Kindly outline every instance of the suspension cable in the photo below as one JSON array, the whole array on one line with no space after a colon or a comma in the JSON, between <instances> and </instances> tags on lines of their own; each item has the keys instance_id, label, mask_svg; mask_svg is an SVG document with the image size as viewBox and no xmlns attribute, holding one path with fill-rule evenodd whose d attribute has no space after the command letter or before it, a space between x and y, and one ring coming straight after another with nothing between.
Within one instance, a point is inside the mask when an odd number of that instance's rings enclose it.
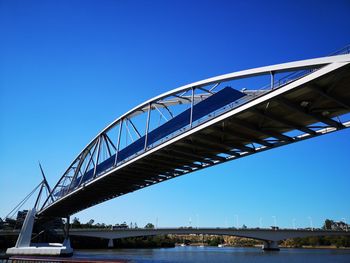
<instances>
[{"instance_id":1,"label":"suspension cable","mask_svg":"<svg viewBox=\"0 0 350 263\"><path fill-rule=\"evenodd\" d=\"M14 213L18 211L23 205L36 191L42 184L42 182L34 188L24 199L15 206L15 208L14 208L9 212L5 218L5 219L8 218L12 218L9 216L14 215Z\"/></svg>"}]
</instances>

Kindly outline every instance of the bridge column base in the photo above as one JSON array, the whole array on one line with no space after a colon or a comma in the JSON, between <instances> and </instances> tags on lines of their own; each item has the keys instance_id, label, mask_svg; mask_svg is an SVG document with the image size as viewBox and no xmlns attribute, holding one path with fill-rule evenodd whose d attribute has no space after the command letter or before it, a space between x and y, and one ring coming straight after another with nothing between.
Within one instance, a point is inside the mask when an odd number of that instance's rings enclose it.
<instances>
[{"instance_id":1,"label":"bridge column base","mask_svg":"<svg viewBox=\"0 0 350 263\"><path fill-rule=\"evenodd\" d=\"M63 243L64 244L58 243L32 243L29 245L25 247L23 247L25 246L8 248L6 252L7 255L12 256L38 256L36 255L43 256L61 256L68 257L73 255L73 249L70 244L70 239L66 238Z\"/></svg>"},{"instance_id":2,"label":"bridge column base","mask_svg":"<svg viewBox=\"0 0 350 263\"><path fill-rule=\"evenodd\" d=\"M264 243L262 247L263 250L266 251L279 251L280 249L278 245L278 242L276 241L264 241Z\"/></svg>"},{"instance_id":3,"label":"bridge column base","mask_svg":"<svg viewBox=\"0 0 350 263\"><path fill-rule=\"evenodd\" d=\"M66 237L63 244L57 243L31 243L31 239L33 227L35 219L36 210L34 208L31 210L29 210L24 221L22 228L16 243L15 247L9 248L7 249L6 254L10 256L14 256L18 255L23 256L31 256L35 255L46 256L72 256L73 252L68 235Z\"/></svg>"},{"instance_id":4,"label":"bridge column base","mask_svg":"<svg viewBox=\"0 0 350 263\"><path fill-rule=\"evenodd\" d=\"M108 248L113 248L114 247L114 243L113 239L109 239L108 246Z\"/></svg>"}]
</instances>

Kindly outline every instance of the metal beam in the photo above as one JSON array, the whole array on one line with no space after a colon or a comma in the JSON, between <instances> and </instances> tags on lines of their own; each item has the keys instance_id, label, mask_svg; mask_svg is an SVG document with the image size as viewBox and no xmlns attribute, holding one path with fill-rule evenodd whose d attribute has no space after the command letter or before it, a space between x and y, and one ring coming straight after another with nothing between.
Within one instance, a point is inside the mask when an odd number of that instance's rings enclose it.
<instances>
[{"instance_id":1,"label":"metal beam","mask_svg":"<svg viewBox=\"0 0 350 263\"><path fill-rule=\"evenodd\" d=\"M80 161L79 162L76 168L75 169L74 174L70 183L68 187L67 192L69 192L71 188L71 186L73 182L78 176L79 172L81 173L81 167L84 162L86 157L87 157L88 153L88 149L85 150L87 151L85 151L81 154L80 159L76 159ZM74 170L74 167L71 168ZM64 177L68 177L67 175Z\"/></svg>"},{"instance_id":2,"label":"metal beam","mask_svg":"<svg viewBox=\"0 0 350 263\"><path fill-rule=\"evenodd\" d=\"M292 122L285 119L281 119L281 118L274 115L268 112L257 109L252 109L251 111L261 116L269 119L273 121L298 130L306 133L315 135L316 133L316 132L308 128Z\"/></svg>"},{"instance_id":3,"label":"metal beam","mask_svg":"<svg viewBox=\"0 0 350 263\"><path fill-rule=\"evenodd\" d=\"M151 114L151 104L150 102L148 111L147 116L146 126L145 135L145 139L144 150L146 150L147 149L148 137L149 126Z\"/></svg>"},{"instance_id":4,"label":"metal beam","mask_svg":"<svg viewBox=\"0 0 350 263\"><path fill-rule=\"evenodd\" d=\"M197 88L205 92L211 94L215 94L211 91L209 91L209 90L202 87L199 87ZM203 93L198 96L203 95L205 95Z\"/></svg>"},{"instance_id":5,"label":"metal beam","mask_svg":"<svg viewBox=\"0 0 350 263\"><path fill-rule=\"evenodd\" d=\"M204 163L208 164L212 164L213 162L209 160L206 160L204 156L202 155L197 154L192 151L185 150L183 147L179 146L172 146L171 148L167 150L168 152L173 153L176 155L177 155L189 158L189 159L198 161ZM187 147L186 149L188 149Z\"/></svg>"},{"instance_id":6,"label":"metal beam","mask_svg":"<svg viewBox=\"0 0 350 263\"><path fill-rule=\"evenodd\" d=\"M203 137L196 136L194 140L195 141L201 141L208 144L215 146L219 146L221 149L232 150L232 148L239 149L237 150L244 151L252 152L255 150L251 148L243 145L238 145L238 144L226 141L222 142L218 141L218 138L215 136L209 134L205 134Z\"/></svg>"},{"instance_id":7,"label":"metal beam","mask_svg":"<svg viewBox=\"0 0 350 263\"><path fill-rule=\"evenodd\" d=\"M150 179L150 178L152 179L160 177L167 177L171 175L166 175L154 173L154 169L153 171L151 171L148 169L141 168L137 167L133 167L132 169L124 170L118 172L118 174L117 179L119 175L124 175L128 176L128 178L138 181L141 180Z\"/></svg>"},{"instance_id":8,"label":"metal beam","mask_svg":"<svg viewBox=\"0 0 350 263\"><path fill-rule=\"evenodd\" d=\"M181 99L186 100L190 102L191 100L189 98L178 95L174 94L173 96ZM187 92L187 91L186 90L186 92Z\"/></svg>"},{"instance_id":9,"label":"metal beam","mask_svg":"<svg viewBox=\"0 0 350 263\"><path fill-rule=\"evenodd\" d=\"M140 163L134 163L133 162L132 167L127 167L122 170L122 172L125 171L135 170L138 171L143 172L141 173L145 172L149 175L156 175L157 173L158 172L154 170L156 169L151 169L145 166ZM163 173L163 171L160 172Z\"/></svg>"},{"instance_id":10,"label":"metal beam","mask_svg":"<svg viewBox=\"0 0 350 263\"><path fill-rule=\"evenodd\" d=\"M180 163L184 163L185 165L189 165L193 166L197 168L201 167L201 165L193 163L195 162L199 162L199 160L189 160L185 158L182 158L176 155L167 155L160 153L156 152L155 155L167 160L174 161Z\"/></svg>"},{"instance_id":11,"label":"metal beam","mask_svg":"<svg viewBox=\"0 0 350 263\"><path fill-rule=\"evenodd\" d=\"M117 175L119 176L115 179L118 180L120 179L126 182L132 182L132 183L141 185L147 180L157 181L161 179L161 177L157 176L150 177L146 176L142 177L135 177L135 173L131 173L123 172Z\"/></svg>"},{"instance_id":12,"label":"metal beam","mask_svg":"<svg viewBox=\"0 0 350 263\"><path fill-rule=\"evenodd\" d=\"M103 139L107 147L107 150L110 158L112 156L110 148L107 140L105 134L101 135L103 136Z\"/></svg>"},{"instance_id":13,"label":"metal beam","mask_svg":"<svg viewBox=\"0 0 350 263\"><path fill-rule=\"evenodd\" d=\"M202 166L195 164L191 163L193 162L187 161L182 161L175 158L170 159L172 160L156 157L155 158L153 155L152 160L156 160L154 161L158 162L171 165L178 164L176 165L184 166L186 168L185 166L189 166L192 170L194 168L192 167L198 168Z\"/></svg>"},{"instance_id":14,"label":"metal beam","mask_svg":"<svg viewBox=\"0 0 350 263\"><path fill-rule=\"evenodd\" d=\"M167 106L166 104L159 102L155 102L152 104L155 104L162 105L167 111L171 117L172 118L175 116L173 114Z\"/></svg>"},{"instance_id":15,"label":"metal beam","mask_svg":"<svg viewBox=\"0 0 350 263\"><path fill-rule=\"evenodd\" d=\"M71 185L73 182L78 176L79 172L81 169L81 168L91 149L94 145L90 146L92 147L86 149L80 156L80 159L78 164L74 173L74 175L72 179L70 185L69 183L68 192L71 188Z\"/></svg>"},{"instance_id":16,"label":"metal beam","mask_svg":"<svg viewBox=\"0 0 350 263\"><path fill-rule=\"evenodd\" d=\"M228 140L226 140L223 142L233 148L237 149L242 152L246 151L247 152L255 152L255 149L250 147L243 144L240 144L234 143ZM213 135L212 139L216 138ZM208 138L210 138L209 136Z\"/></svg>"},{"instance_id":17,"label":"metal beam","mask_svg":"<svg viewBox=\"0 0 350 263\"><path fill-rule=\"evenodd\" d=\"M161 116L162 117L166 120L164 121L168 121L168 120L165 116L159 109L156 105L156 103L153 104L153 105L157 111L158 111Z\"/></svg>"},{"instance_id":18,"label":"metal beam","mask_svg":"<svg viewBox=\"0 0 350 263\"><path fill-rule=\"evenodd\" d=\"M275 89L274 88L274 78L275 72L274 71L270 71L271 84L270 85L271 90Z\"/></svg>"},{"instance_id":19,"label":"metal beam","mask_svg":"<svg viewBox=\"0 0 350 263\"><path fill-rule=\"evenodd\" d=\"M175 161L163 160L165 159L159 158L152 156L151 161L152 159L152 165L154 162L156 166L160 165L160 167L167 167L175 169L187 169L183 167L186 165L185 164L179 163Z\"/></svg>"},{"instance_id":20,"label":"metal beam","mask_svg":"<svg viewBox=\"0 0 350 263\"><path fill-rule=\"evenodd\" d=\"M221 84L222 83L218 82L214 84L208 91L211 93L213 93L213 90Z\"/></svg>"},{"instance_id":21,"label":"metal beam","mask_svg":"<svg viewBox=\"0 0 350 263\"><path fill-rule=\"evenodd\" d=\"M184 141L182 145L185 148L192 149L193 151L194 147L196 149L200 149L204 152L199 152L197 151L193 154L195 154L198 156L210 158L216 160L216 161L225 159L224 157L218 156L216 154L208 152L208 148L206 148L201 146L190 144L186 144ZM222 149L220 150L219 151L217 146L216 151L218 154L222 152ZM228 150L226 146L225 148L227 150Z\"/></svg>"},{"instance_id":22,"label":"metal beam","mask_svg":"<svg viewBox=\"0 0 350 263\"><path fill-rule=\"evenodd\" d=\"M167 166L152 163L151 164L149 160L142 160L138 163L133 163L131 168L129 169L133 169L134 166L136 169L143 170L147 171L151 173L153 172L154 174L161 173L159 174L167 173L180 172L177 170L176 169L178 168L174 168ZM160 169L156 170L159 172L154 172L156 171L155 167L162 168L159 170ZM153 166L151 167L153 168L148 168L149 165ZM181 170L183 170L187 171L186 169L182 169L181 167ZM180 169L179 167L178 169ZM181 172L183 171L180 171Z\"/></svg>"},{"instance_id":23,"label":"metal beam","mask_svg":"<svg viewBox=\"0 0 350 263\"><path fill-rule=\"evenodd\" d=\"M164 178L170 178L169 176L165 177L155 176L150 177L148 176L141 176L141 178L138 174L136 178L135 175L135 173L125 173L125 172L118 174L118 177L116 178L116 182L120 179L124 182L130 182L134 184L135 185L143 186L145 183L155 182L159 182L164 181Z\"/></svg>"},{"instance_id":24,"label":"metal beam","mask_svg":"<svg viewBox=\"0 0 350 263\"><path fill-rule=\"evenodd\" d=\"M116 148L112 141L107 134L104 134L106 139L107 139L109 143L110 143L114 150L116 150Z\"/></svg>"},{"instance_id":25,"label":"metal beam","mask_svg":"<svg viewBox=\"0 0 350 263\"><path fill-rule=\"evenodd\" d=\"M192 128L193 113L194 101L194 96L195 90L192 86L191 102L190 115L190 128Z\"/></svg>"},{"instance_id":26,"label":"metal beam","mask_svg":"<svg viewBox=\"0 0 350 263\"><path fill-rule=\"evenodd\" d=\"M228 145L218 141L217 138L214 137L206 134L205 137L201 137L197 136L193 138L191 142L194 144L194 148L195 146L196 148L198 143L205 144L205 146L204 147L203 144L201 148L205 150L207 152L212 150L216 151L221 154L222 150L230 150L233 148L229 146ZM205 147L209 145L212 147Z\"/></svg>"},{"instance_id":27,"label":"metal beam","mask_svg":"<svg viewBox=\"0 0 350 263\"><path fill-rule=\"evenodd\" d=\"M114 166L116 166L118 161L118 155L120 147L121 135L123 122L123 118L120 122L119 127L118 136L117 143L117 147L115 151L115 157Z\"/></svg>"},{"instance_id":28,"label":"metal beam","mask_svg":"<svg viewBox=\"0 0 350 263\"><path fill-rule=\"evenodd\" d=\"M98 140L97 150L97 154L94 168L93 177L94 179L96 176L96 170L98 165L100 152L101 141L101 137L99 137Z\"/></svg>"},{"instance_id":29,"label":"metal beam","mask_svg":"<svg viewBox=\"0 0 350 263\"><path fill-rule=\"evenodd\" d=\"M100 185L94 189L94 193L97 194L100 192L105 192L107 188L108 190L111 194L115 192L117 189L117 191L121 191L132 190L143 182L140 182L136 183L128 181L122 180L113 180L109 183L114 185L113 190L108 189L108 185Z\"/></svg>"},{"instance_id":30,"label":"metal beam","mask_svg":"<svg viewBox=\"0 0 350 263\"><path fill-rule=\"evenodd\" d=\"M295 111L297 111L316 120L321 122L338 129L344 128L344 126L340 123L329 118L327 118L321 115L316 113L308 112L302 107L284 98L280 97L275 99L281 104Z\"/></svg>"},{"instance_id":31,"label":"metal beam","mask_svg":"<svg viewBox=\"0 0 350 263\"><path fill-rule=\"evenodd\" d=\"M338 97L337 98L330 94L328 93L330 92L325 92L321 87L314 85L312 85L308 87L317 92L322 96L335 102L340 106L346 109L350 110L350 103L349 103L342 99Z\"/></svg>"},{"instance_id":32,"label":"metal beam","mask_svg":"<svg viewBox=\"0 0 350 263\"><path fill-rule=\"evenodd\" d=\"M93 150L92 155L89 150L89 152L90 158L85 168L83 173L82 174L81 178L78 184L79 187L81 183L83 178L84 177L86 173L89 168L91 162L93 162L94 168L95 166L95 164L93 160L93 157L97 148L97 144L95 144L93 148Z\"/></svg>"},{"instance_id":33,"label":"metal beam","mask_svg":"<svg viewBox=\"0 0 350 263\"><path fill-rule=\"evenodd\" d=\"M252 143L254 142L268 147L273 147L274 144L268 142L264 140L256 138L249 136L243 135L243 134L238 132L227 126L226 126L222 129L218 127L215 127L217 130L219 132L226 136L228 135L231 136L236 137L244 141L248 141ZM229 134L227 133L228 131L229 133Z\"/></svg>"},{"instance_id":34,"label":"metal beam","mask_svg":"<svg viewBox=\"0 0 350 263\"><path fill-rule=\"evenodd\" d=\"M134 142L134 140L131 133L129 128L128 125L128 119L126 119L125 123L126 131L127 131L130 138L132 142L130 143ZM128 145L127 140L127 136L125 136L126 140L126 145Z\"/></svg>"},{"instance_id":35,"label":"metal beam","mask_svg":"<svg viewBox=\"0 0 350 263\"><path fill-rule=\"evenodd\" d=\"M118 186L128 185L132 184L133 185L140 185L145 182L143 178L137 179L139 178L133 178L131 173L127 173L123 172L124 173L118 173L118 175L113 177L111 182L113 182L113 184L118 184Z\"/></svg>"},{"instance_id":36,"label":"metal beam","mask_svg":"<svg viewBox=\"0 0 350 263\"><path fill-rule=\"evenodd\" d=\"M267 137L273 137L280 140L285 141L290 141L290 142L294 141L293 138L283 134L269 130L263 129L265 130L263 130L256 125L246 121L236 118L231 118L231 119L229 122L240 126L259 133L264 135Z\"/></svg>"},{"instance_id":37,"label":"metal beam","mask_svg":"<svg viewBox=\"0 0 350 263\"><path fill-rule=\"evenodd\" d=\"M132 126L132 127L134 131L138 136L138 138L141 138L141 135L134 124L131 119L127 118L127 122L128 120Z\"/></svg>"},{"instance_id":38,"label":"metal beam","mask_svg":"<svg viewBox=\"0 0 350 263\"><path fill-rule=\"evenodd\" d=\"M164 157L166 159L175 159L184 161L189 162L193 162L197 161L201 159L202 158L197 156L195 159L192 155L186 155L186 153L174 150L161 150L163 151L158 151L153 154L160 157Z\"/></svg>"}]
</instances>

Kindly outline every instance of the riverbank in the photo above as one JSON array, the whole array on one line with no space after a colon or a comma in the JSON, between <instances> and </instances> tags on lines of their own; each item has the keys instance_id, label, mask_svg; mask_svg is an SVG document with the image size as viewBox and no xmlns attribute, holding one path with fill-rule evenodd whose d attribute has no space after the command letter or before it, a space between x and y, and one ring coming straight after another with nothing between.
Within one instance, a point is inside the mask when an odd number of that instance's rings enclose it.
<instances>
[{"instance_id":1,"label":"riverbank","mask_svg":"<svg viewBox=\"0 0 350 263\"><path fill-rule=\"evenodd\" d=\"M289 247L279 246L282 248L291 248L308 249L333 249L346 250L350 250L350 247L344 247L328 246L310 246L294 247Z\"/></svg>"},{"instance_id":2,"label":"riverbank","mask_svg":"<svg viewBox=\"0 0 350 263\"><path fill-rule=\"evenodd\" d=\"M180 246L199 247L211 247L216 248L214 247L225 248L223 247L232 248L261 248L263 244L259 244L251 246L243 246L231 245L223 244L216 246L211 246L207 244L197 243L193 243L186 245L185 245L182 243L178 243L174 245L177 247ZM316 249L335 250L339 249L340 250L350 250L350 247L346 247L326 246L307 246L297 247L283 246L279 246L280 248L289 249Z\"/></svg>"}]
</instances>

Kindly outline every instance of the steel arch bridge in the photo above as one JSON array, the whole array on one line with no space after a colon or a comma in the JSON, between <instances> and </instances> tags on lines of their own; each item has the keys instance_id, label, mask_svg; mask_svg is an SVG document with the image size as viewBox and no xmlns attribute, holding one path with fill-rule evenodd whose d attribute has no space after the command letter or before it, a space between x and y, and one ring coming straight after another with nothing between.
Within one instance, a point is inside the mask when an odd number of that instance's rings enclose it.
<instances>
[{"instance_id":1,"label":"steel arch bridge","mask_svg":"<svg viewBox=\"0 0 350 263\"><path fill-rule=\"evenodd\" d=\"M38 216L50 216L65 217L89 207L105 201L172 178L215 165L270 149L344 129L350 127L350 46L335 55L251 69L227 74L192 83L170 91L144 102L121 116L100 132L77 156L52 189L38 212Z\"/></svg>"}]
</instances>

